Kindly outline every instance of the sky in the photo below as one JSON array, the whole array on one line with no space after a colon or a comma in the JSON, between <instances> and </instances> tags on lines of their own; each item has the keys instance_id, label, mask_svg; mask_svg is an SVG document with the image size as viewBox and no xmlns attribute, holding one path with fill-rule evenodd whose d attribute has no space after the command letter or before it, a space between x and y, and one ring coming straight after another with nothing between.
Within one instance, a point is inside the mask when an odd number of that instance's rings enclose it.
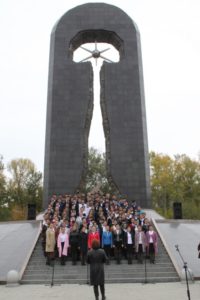
<instances>
[{"instance_id":1,"label":"sky","mask_svg":"<svg viewBox=\"0 0 200 300\"><path fill-rule=\"evenodd\" d=\"M200 41L200 0L109 0L104 2L117 6L123 10L132 18L139 28L141 39L147 122L149 150L171 155L187 153L191 158L197 159L200 151ZM51 30L58 19L67 11L75 6L89 2L100 2L100 1L36 0L0 0L0 120L0 154L4 156L4 164L15 158L30 158L36 165L38 169L43 172L46 117L48 66L50 38ZM90 137L90 145L103 151L105 142L103 136L97 133L102 132L101 117L96 115L95 119L100 120L92 130L96 133Z\"/></svg>"}]
</instances>

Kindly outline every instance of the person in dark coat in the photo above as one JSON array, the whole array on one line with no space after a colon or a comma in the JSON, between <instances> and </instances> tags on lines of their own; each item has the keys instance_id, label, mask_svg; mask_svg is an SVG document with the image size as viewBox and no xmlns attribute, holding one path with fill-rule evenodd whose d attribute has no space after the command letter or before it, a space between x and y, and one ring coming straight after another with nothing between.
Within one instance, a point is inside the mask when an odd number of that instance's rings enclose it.
<instances>
[{"instance_id":1,"label":"person in dark coat","mask_svg":"<svg viewBox=\"0 0 200 300\"><path fill-rule=\"evenodd\" d=\"M116 228L113 232L113 244L115 255L115 259L116 257L117 264L120 264L121 260L121 253L123 245L123 236L121 228L118 223L116 226Z\"/></svg>"},{"instance_id":2,"label":"person in dark coat","mask_svg":"<svg viewBox=\"0 0 200 300\"><path fill-rule=\"evenodd\" d=\"M84 265L86 264L86 260L88 248L88 236L86 232L86 227L83 226L79 235L79 243L81 258L81 264Z\"/></svg>"},{"instance_id":3,"label":"person in dark coat","mask_svg":"<svg viewBox=\"0 0 200 300\"><path fill-rule=\"evenodd\" d=\"M76 265L77 260L78 256L79 239L79 235L76 224L74 224L70 233L69 240L69 242L71 249L72 264L75 265Z\"/></svg>"},{"instance_id":4,"label":"person in dark coat","mask_svg":"<svg viewBox=\"0 0 200 300\"><path fill-rule=\"evenodd\" d=\"M105 295L104 278L104 263L106 263L107 259L106 252L102 249L100 249L100 242L97 240L93 240L92 243L92 249L88 252L87 259L87 263L90 264L90 284L93 285L94 289L95 299L99 300L99 291L98 286L100 286L100 290L102 295L102 300L106 299Z\"/></svg>"},{"instance_id":5,"label":"person in dark coat","mask_svg":"<svg viewBox=\"0 0 200 300\"><path fill-rule=\"evenodd\" d=\"M200 244L199 242L198 249L198 254L199 252L198 257L199 259L200 257Z\"/></svg>"},{"instance_id":6,"label":"person in dark coat","mask_svg":"<svg viewBox=\"0 0 200 300\"><path fill-rule=\"evenodd\" d=\"M127 252L127 256L128 264L132 264L133 255L135 244L135 233L133 229L132 230L130 226L127 228L127 232L124 233L124 247L126 248Z\"/></svg>"}]
</instances>

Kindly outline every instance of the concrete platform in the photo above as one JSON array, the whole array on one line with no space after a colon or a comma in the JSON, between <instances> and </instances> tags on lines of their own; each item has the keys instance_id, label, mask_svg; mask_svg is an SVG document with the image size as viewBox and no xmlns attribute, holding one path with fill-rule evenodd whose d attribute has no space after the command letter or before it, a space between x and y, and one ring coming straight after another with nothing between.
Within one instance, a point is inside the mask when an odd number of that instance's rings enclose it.
<instances>
[{"instance_id":1,"label":"concrete platform","mask_svg":"<svg viewBox=\"0 0 200 300\"><path fill-rule=\"evenodd\" d=\"M183 267L183 263L177 251L176 250L175 245L178 245L181 253L184 259L187 264L189 269L191 269L195 279L200 279L200 259L198 259L198 254L197 247L200 241L200 221L190 220L164 220L158 219L160 220L153 220L154 224L156 228L159 233L160 237L164 244L166 249L172 260L179 274L181 274Z\"/></svg>"},{"instance_id":2,"label":"concrete platform","mask_svg":"<svg viewBox=\"0 0 200 300\"><path fill-rule=\"evenodd\" d=\"M23 300L31 299L32 300L45 300L54 299L61 300L65 299L76 300L80 299L83 300L94 300L93 289L91 286L85 285L74 285L70 284L70 285L53 286L53 287L42 285L22 285L18 287L13 288L4 286L0 286L0 300L14 300L18 299ZM142 300L146 299L163 300L175 299L178 300L187 300L186 285L182 283L161 283L157 284L145 284L147 285L139 284L109 284L105 285L107 300L126 300L133 299ZM192 300L200 300L200 283L198 282L190 285L190 292Z\"/></svg>"},{"instance_id":3,"label":"concrete platform","mask_svg":"<svg viewBox=\"0 0 200 300\"><path fill-rule=\"evenodd\" d=\"M145 213L146 213L146 217L150 220L154 219L158 220L162 220L166 219L154 210L152 209L144 209Z\"/></svg>"},{"instance_id":4,"label":"concrete platform","mask_svg":"<svg viewBox=\"0 0 200 300\"><path fill-rule=\"evenodd\" d=\"M5 283L7 274L10 270L14 270L19 271L20 279L31 255L39 236L41 223L40 221L19 221L17 222L1 222L0 225L0 283Z\"/></svg>"}]
</instances>

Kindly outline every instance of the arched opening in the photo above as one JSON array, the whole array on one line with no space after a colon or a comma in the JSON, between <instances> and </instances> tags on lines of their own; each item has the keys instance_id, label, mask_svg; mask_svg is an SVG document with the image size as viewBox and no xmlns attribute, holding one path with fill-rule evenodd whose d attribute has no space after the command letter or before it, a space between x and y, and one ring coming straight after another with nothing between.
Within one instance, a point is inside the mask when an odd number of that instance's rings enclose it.
<instances>
[{"instance_id":1,"label":"arched opening","mask_svg":"<svg viewBox=\"0 0 200 300\"><path fill-rule=\"evenodd\" d=\"M69 54L74 62L79 63L84 63L90 61L92 65L93 71L93 103L94 107L93 109L92 118L89 131L88 145L89 150L90 148L96 149L101 154L106 153L106 143L103 125L102 109L100 105L100 92L101 88L100 83L100 71L104 61L108 63L117 63L123 56L123 43L121 39L113 32L103 30L87 31L79 32L72 40L69 47L70 51ZM102 184L96 182L97 186ZM87 172L86 175L87 178Z\"/></svg>"},{"instance_id":2,"label":"arched opening","mask_svg":"<svg viewBox=\"0 0 200 300\"><path fill-rule=\"evenodd\" d=\"M78 63L82 63L90 61L92 65L93 71L93 84L94 104L92 120L91 122L89 136L89 148L93 147L103 153L105 152L105 137L103 129L103 122L101 109L100 104L100 72L103 62L105 61L109 63L117 63L120 57L119 53L113 45L106 43L97 43L96 41L93 43L86 43L82 45L74 51L73 56L73 61Z\"/></svg>"},{"instance_id":3,"label":"arched opening","mask_svg":"<svg viewBox=\"0 0 200 300\"><path fill-rule=\"evenodd\" d=\"M102 30L85 30L78 33L77 33L75 37L70 41L69 48L69 54L73 59L73 54L76 49L82 45L88 43L96 43L94 42L101 43L107 43L113 45L118 51L120 55L120 60L121 60L124 54L124 46L123 41L116 33L112 31Z\"/></svg>"}]
</instances>

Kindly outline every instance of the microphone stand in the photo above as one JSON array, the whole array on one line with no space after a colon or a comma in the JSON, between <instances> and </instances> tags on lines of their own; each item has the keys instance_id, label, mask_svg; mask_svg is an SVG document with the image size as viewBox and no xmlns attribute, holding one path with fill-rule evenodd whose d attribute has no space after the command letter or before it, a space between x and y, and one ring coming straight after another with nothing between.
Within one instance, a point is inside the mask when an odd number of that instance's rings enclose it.
<instances>
[{"instance_id":1,"label":"microphone stand","mask_svg":"<svg viewBox=\"0 0 200 300\"><path fill-rule=\"evenodd\" d=\"M187 262L185 262L181 253L179 249L179 246L177 245L175 245L176 251L178 252L181 259L184 265L183 266L183 267L185 271L186 284L187 288L187 292L188 300L191 300L189 286L188 277L187 273L188 271Z\"/></svg>"}]
</instances>

